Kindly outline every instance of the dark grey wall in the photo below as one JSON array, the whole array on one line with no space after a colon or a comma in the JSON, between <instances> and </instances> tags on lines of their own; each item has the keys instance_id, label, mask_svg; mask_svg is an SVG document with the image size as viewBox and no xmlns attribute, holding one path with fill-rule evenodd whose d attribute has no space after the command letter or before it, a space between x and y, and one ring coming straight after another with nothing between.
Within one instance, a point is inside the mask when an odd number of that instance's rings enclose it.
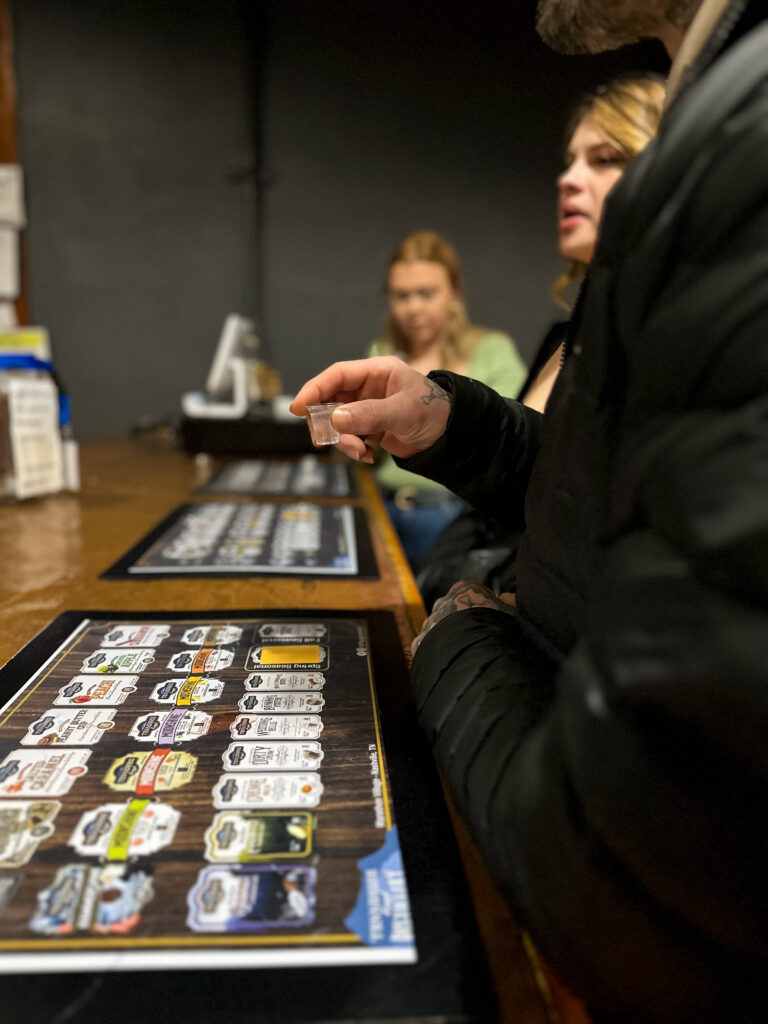
<instances>
[{"instance_id":1,"label":"dark grey wall","mask_svg":"<svg viewBox=\"0 0 768 1024\"><path fill-rule=\"evenodd\" d=\"M20 143L25 170L28 212L27 247L31 318L50 329L57 362L72 398L75 427L82 440L123 432L141 416L160 416L178 409L180 391L202 385L223 318L231 310L254 313L255 247L254 153L249 54L252 44L239 3L155 2L148 0L23 0L14 4Z\"/></svg>"},{"instance_id":2,"label":"dark grey wall","mask_svg":"<svg viewBox=\"0 0 768 1024\"><path fill-rule=\"evenodd\" d=\"M72 393L76 428L83 439L122 432L140 416L176 413L180 391L202 385L221 322L229 310L256 316L267 355L290 391L333 359L360 356L383 322L382 278L388 254L404 234L424 226L441 231L456 245L464 261L469 309L474 321L510 331L527 357L557 312L548 289L560 266L555 250L554 191L564 120L579 94L623 68L666 65L658 47L642 46L595 58L561 58L543 47L533 29L534 0L455 0L217 0L19 0L14 4L21 145L27 175L29 280L32 315L51 329L58 362Z\"/></svg>"},{"instance_id":3,"label":"dark grey wall","mask_svg":"<svg viewBox=\"0 0 768 1024\"><path fill-rule=\"evenodd\" d=\"M272 350L291 389L331 359L360 357L384 321L383 277L388 255L403 235L430 226L449 237L464 262L468 305L474 321L511 332L526 358L533 352L548 324L560 315L548 292L561 267L556 251L554 179L560 168L562 130L569 110L581 94L620 70L668 64L660 48L647 44L600 57L566 58L548 51L534 31L535 3L474 0L457 3L378 0L281 0L270 5L265 102L264 160L266 165L264 321Z\"/></svg>"}]
</instances>

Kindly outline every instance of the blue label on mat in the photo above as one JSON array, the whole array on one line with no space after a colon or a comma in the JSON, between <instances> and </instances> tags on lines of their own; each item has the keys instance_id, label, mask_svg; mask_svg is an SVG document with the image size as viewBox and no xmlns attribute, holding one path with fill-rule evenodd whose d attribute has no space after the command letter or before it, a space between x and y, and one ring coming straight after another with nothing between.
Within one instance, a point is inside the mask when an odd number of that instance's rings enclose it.
<instances>
[{"instance_id":1,"label":"blue label on mat","mask_svg":"<svg viewBox=\"0 0 768 1024\"><path fill-rule=\"evenodd\" d=\"M355 906L344 922L347 928L356 934L368 945L413 946L413 929L404 870L396 827L387 831L385 842L381 848L358 862L361 875L361 887Z\"/></svg>"}]
</instances>

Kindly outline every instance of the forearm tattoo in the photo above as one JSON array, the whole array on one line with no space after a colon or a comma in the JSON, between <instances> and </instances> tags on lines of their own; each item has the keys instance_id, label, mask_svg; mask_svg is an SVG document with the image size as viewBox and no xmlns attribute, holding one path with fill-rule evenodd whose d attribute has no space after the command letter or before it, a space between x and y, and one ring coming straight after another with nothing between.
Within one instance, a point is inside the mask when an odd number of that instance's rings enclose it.
<instances>
[{"instance_id":1,"label":"forearm tattoo","mask_svg":"<svg viewBox=\"0 0 768 1024\"><path fill-rule=\"evenodd\" d=\"M425 381L428 390L427 394L421 396L421 400L425 405L429 405L434 400L442 400L450 403L450 395L434 381L426 377Z\"/></svg>"},{"instance_id":2,"label":"forearm tattoo","mask_svg":"<svg viewBox=\"0 0 768 1024\"><path fill-rule=\"evenodd\" d=\"M412 645L412 652L414 653L427 633L440 621L455 612L476 607L485 607L496 608L510 614L514 614L514 608L502 601L488 588L478 582L468 581L463 581L454 585L449 592L435 602L432 612L425 621L419 634L415 639Z\"/></svg>"}]
</instances>

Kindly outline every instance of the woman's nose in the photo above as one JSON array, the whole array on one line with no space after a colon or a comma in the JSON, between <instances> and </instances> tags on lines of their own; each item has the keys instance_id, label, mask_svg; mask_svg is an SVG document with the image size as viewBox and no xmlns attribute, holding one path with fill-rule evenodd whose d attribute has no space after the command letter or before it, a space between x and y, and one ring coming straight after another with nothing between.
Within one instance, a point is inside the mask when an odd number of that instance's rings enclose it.
<instances>
[{"instance_id":1,"label":"woman's nose","mask_svg":"<svg viewBox=\"0 0 768 1024\"><path fill-rule=\"evenodd\" d=\"M580 190L583 186L583 170L578 163L574 162L559 175L557 179L557 186L561 191L569 193Z\"/></svg>"}]
</instances>

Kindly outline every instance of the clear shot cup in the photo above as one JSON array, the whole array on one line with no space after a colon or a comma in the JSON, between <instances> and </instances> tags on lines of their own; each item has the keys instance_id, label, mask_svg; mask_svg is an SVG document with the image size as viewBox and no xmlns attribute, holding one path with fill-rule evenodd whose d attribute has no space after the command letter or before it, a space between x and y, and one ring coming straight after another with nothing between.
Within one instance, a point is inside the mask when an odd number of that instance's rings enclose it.
<instances>
[{"instance_id":1,"label":"clear shot cup","mask_svg":"<svg viewBox=\"0 0 768 1024\"><path fill-rule=\"evenodd\" d=\"M339 439L339 433L330 421L333 411L344 403L325 403L323 404L307 406L307 420L312 442L316 447L335 444Z\"/></svg>"}]
</instances>

